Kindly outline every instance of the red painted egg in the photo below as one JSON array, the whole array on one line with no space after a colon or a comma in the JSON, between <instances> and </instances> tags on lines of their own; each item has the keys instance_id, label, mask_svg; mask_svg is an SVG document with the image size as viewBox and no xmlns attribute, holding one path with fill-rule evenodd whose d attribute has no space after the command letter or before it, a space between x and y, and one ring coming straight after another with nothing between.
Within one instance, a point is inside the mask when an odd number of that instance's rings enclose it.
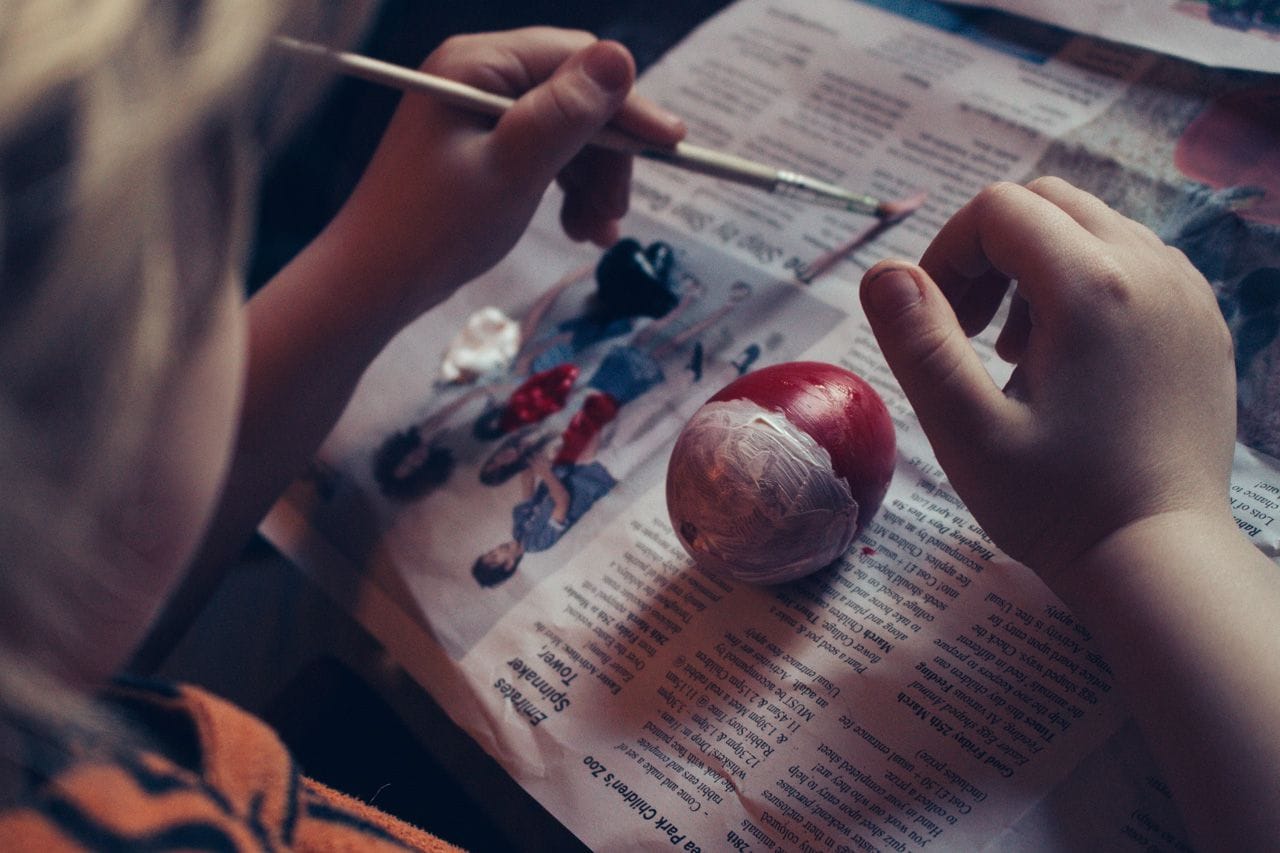
<instances>
[{"instance_id":1,"label":"red painted egg","mask_svg":"<svg viewBox=\"0 0 1280 853\"><path fill-rule=\"evenodd\" d=\"M711 397L694 415L678 436L667 470L666 494L671 523L682 545L703 569L744 581L769 584L790 581L824 567L843 554L884 499L895 465L894 427L882 399L861 377L843 368L822 362L790 362L763 368L740 377Z\"/></svg>"}]
</instances>

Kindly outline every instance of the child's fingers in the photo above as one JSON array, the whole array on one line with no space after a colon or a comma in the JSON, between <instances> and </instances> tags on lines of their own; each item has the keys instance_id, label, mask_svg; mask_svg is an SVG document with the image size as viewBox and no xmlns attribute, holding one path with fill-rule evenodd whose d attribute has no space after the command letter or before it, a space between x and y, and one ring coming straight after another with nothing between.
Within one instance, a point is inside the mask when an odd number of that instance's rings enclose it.
<instances>
[{"instance_id":1,"label":"child's fingers","mask_svg":"<svg viewBox=\"0 0 1280 853\"><path fill-rule=\"evenodd\" d=\"M993 269L974 279L965 281L963 288L958 289L953 284L953 289L945 294L951 304L966 335L973 336L985 329L997 313L1010 286L1010 278Z\"/></svg>"},{"instance_id":2,"label":"child's fingers","mask_svg":"<svg viewBox=\"0 0 1280 853\"><path fill-rule=\"evenodd\" d=\"M590 240L601 245L609 245L614 241L610 238L617 231L616 222L626 214L629 204L632 164L630 156L600 148L587 147L561 171L557 180L565 194L561 212L561 221L566 234L573 240Z\"/></svg>"},{"instance_id":3,"label":"child's fingers","mask_svg":"<svg viewBox=\"0 0 1280 853\"><path fill-rule=\"evenodd\" d=\"M1035 307L1040 302L1052 307L1075 298L1069 290L1082 273L1095 269L1099 239L1052 201L1018 184L998 183L983 190L946 222L919 262L950 300L978 285L990 287L1015 278L1025 298ZM972 328L972 318L960 317L966 328Z\"/></svg>"},{"instance_id":4,"label":"child's fingers","mask_svg":"<svg viewBox=\"0 0 1280 853\"><path fill-rule=\"evenodd\" d=\"M882 262L868 271L861 285L861 299L870 323L886 359L934 444L959 446L978 439L994 420L1004 416L1010 405L987 372L938 287L922 269L893 262ZM941 456L946 449L938 446Z\"/></svg>"},{"instance_id":5,"label":"child's fingers","mask_svg":"<svg viewBox=\"0 0 1280 853\"><path fill-rule=\"evenodd\" d=\"M635 79L635 68L629 52L619 43L602 41L593 44L568 58L546 82L534 88L518 99L497 124L491 139L494 169L544 185L550 182L615 114L625 101Z\"/></svg>"},{"instance_id":6,"label":"child's fingers","mask_svg":"<svg viewBox=\"0 0 1280 853\"><path fill-rule=\"evenodd\" d=\"M654 102L633 91L629 96L612 123L620 129L660 147L673 145L683 139L686 133L686 125L680 117L664 109Z\"/></svg>"},{"instance_id":7,"label":"child's fingers","mask_svg":"<svg viewBox=\"0 0 1280 853\"><path fill-rule=\"evenodd\" d=\"M561 209L560 218L565 234L571 239L577 241L589 241L601 247L611 246L620 237L620 228L618 218L602 214L589 195L574 193L567 193L564 198Z\"/></svg>"},{"instance_id":8,"label":"child's fingers","mask_svg":"<svg viewBox=\"0 0 1280 853\"><path fill-rule=\"evenodd\" d=\"M1044 176L1027 183L1027 189L1050 202L1065 212L1083 228L1100 239L1117 244L1127 244L1136 237L1151 245L1164 245L1159 237L1148 228L1126 217L1089 192L1081 189L1058 177Z\"/></svg>"},{"instance_id":9,"label":"child's fingers","mask_svg":"<svg viewBox=\"0 0 1280 853\"><path fill-rule=\"evenodd\" d=\"M1019 293L1015 292L1012 297L1008 315L998 337L996 344L997 353L1004 361L1015 364L1020 361L1028 345L1032 328L1032 321L1029 304Z\"/></svg>"},{"instance_id":10,"label":"child's fingers","mask_svg":"<svg viewBox=\"0 0 1280 853\"><path fill-rule=\"evenodd\" d=\"M596 37L589 32L551 27L529 27L498 33L470 34L451 37L434 51L423 66L423 70L495 93L517 98L552 76L568 57L596 42Z\"/></svg>"}]
</instances>

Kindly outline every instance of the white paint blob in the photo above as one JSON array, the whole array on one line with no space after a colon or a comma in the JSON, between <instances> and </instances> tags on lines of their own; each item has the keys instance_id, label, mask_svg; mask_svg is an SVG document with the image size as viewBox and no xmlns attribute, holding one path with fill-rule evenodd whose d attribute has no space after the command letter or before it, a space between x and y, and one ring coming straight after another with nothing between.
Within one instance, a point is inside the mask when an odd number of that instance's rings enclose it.
<instances>
[{"instance_id":1,"label":"white paint blob","mask_svg":"<svg viewBox=\"0 0 1280 853\"><path fill-rule=\"evenodd\" d=\"M494 307L484 307L473 313L448 347L440 370L442 380L452 383L469 382L486 373L507 367L515 356L521 343L519 324Z\"/></svg>"}]
</instances>

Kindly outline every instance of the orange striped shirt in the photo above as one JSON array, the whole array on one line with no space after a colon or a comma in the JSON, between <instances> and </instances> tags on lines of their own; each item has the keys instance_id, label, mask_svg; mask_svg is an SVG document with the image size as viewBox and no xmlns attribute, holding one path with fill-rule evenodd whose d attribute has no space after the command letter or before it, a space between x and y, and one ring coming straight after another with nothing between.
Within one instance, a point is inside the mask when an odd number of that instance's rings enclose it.
<instances>
[{"instance_id":1,"label":"orange striped shirt","mask_svg":"<svg viewBox=\"0 0 1280 853\"><path fill-rule=\"evenodd\" d=\"M295 850L300 851L458 851L453 845L302 775L274 731L261 720L195 687L129 681L111 692L111 703L148 741L148 746L132 749L92 747L90 738L62 737L52 750L46 741L32 746L39 751L26 791L15 801L0 808L0 849L45 851L171 849L223 851Z\"/></svg>"}]
</instances>

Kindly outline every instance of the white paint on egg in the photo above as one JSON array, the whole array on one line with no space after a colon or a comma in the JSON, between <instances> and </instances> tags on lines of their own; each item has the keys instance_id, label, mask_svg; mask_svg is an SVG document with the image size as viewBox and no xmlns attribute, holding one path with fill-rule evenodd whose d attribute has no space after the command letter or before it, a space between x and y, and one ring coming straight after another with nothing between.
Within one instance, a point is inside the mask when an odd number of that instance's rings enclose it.
<instances>
[{"instance_id":1,"label":"white paint on egg","mask_svg":"<svg viewBox=\"0 0 1280 853\"><path fill-rule=\"evenodd\" d=\"M847 480L835 473L829 453L811 436L791 423L780 411L768 410L747 399L708 403L698 410L683 430L673 450L667 483L667 501L672 524L685 547L702 567L747 582L771 584L795 579L828 565L850 547L860 512Z\"/></svg>"}]
</instances>

